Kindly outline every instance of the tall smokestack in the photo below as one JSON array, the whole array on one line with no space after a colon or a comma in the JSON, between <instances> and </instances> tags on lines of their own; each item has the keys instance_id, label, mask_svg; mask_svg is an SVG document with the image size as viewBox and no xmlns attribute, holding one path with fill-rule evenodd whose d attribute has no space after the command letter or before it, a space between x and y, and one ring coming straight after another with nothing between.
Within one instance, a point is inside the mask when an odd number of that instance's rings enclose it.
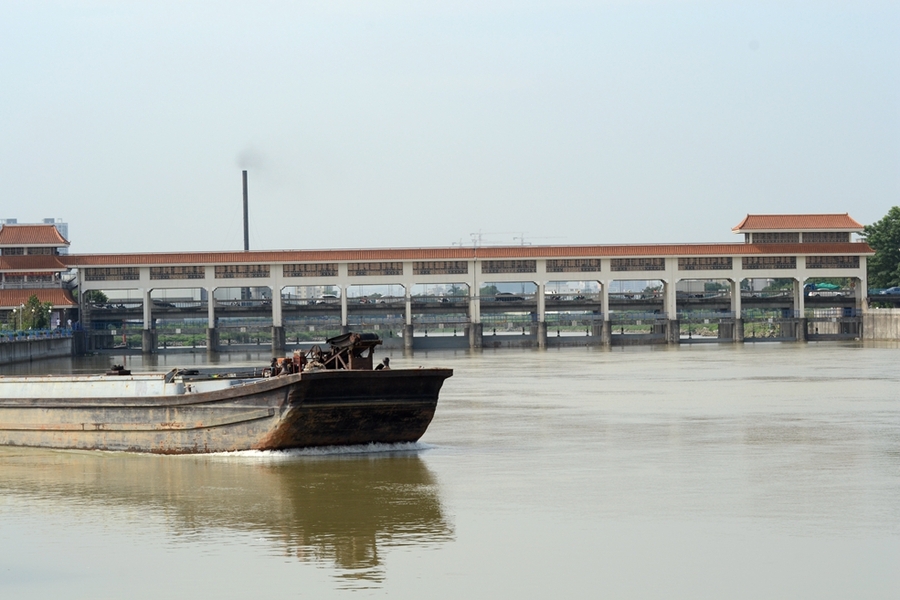
<instances>
[{"instance_id":1,"label":"tall smokestack","mask_svg":"<svg viewBox=\"0 0 900 600\"><path fill-rule=\"evenodd\" d=\"M243 216L244 238L244 251L249 251L249 228L248 205L248 174L247 170L242 170L243 182Z\"/></svg>"}]
</instances>

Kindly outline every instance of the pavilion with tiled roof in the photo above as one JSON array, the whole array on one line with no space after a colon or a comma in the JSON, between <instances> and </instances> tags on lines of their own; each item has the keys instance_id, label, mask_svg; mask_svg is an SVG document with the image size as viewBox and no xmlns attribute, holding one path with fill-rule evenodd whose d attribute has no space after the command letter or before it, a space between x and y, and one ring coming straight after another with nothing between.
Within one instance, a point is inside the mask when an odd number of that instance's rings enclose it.
<instances>
[{"instance_id":1,"label":"pavilion with tiled roof","mask_svg":"<svg viewBox=\"0 0 900 600\"><path fill-rule=\"evenodd\" d=\"M812 243L817 242L833 243L850 242L852 233L862 233L864 227L846 213L840 214L781 214L747 215L732 231L744 235L747 243Z\"/></svg>"},{"instance_id":2,"label":"pavilion with tiled roof","mask_svg":"<svg viewBox=\"0 0 900 600\"><path fill-rule=\"evenodd\" d=\"M70 268L60 260L59 248L69 247L69 241L64 238L54 224L3 224L0 228L0 310L10 311L21 307L32 296L36 296L41 303L50 303L57 314L56 318L59 323L65 320L68 311L73 311L78 305L63 281L62 274Z\"/></svg>"}]
</instances>

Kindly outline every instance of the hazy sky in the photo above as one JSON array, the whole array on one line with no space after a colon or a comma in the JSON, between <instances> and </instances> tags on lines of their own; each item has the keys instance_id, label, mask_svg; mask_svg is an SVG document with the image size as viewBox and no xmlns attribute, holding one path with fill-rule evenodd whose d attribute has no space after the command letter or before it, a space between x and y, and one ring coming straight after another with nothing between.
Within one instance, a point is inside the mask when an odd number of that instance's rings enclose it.
<instances>
[{"instance_id":1,"label":"hazy sky","mask_svg":"<svg viewBox=\"0 0 900 600\"><path fill-rule=\"evenodd\" d=\"M250 170L250 248L277 249L467 245L479 229L485 242L548 244L738 241L730 230L746 213L847 212L864 224L880 219L900 198L900 2L850 1L517 1L123 2L41 2L0 0L0 216L30 222L53 216L69 222L72 253L242 249L243 242L241 168Z\"/></svg>"}]
</instances>

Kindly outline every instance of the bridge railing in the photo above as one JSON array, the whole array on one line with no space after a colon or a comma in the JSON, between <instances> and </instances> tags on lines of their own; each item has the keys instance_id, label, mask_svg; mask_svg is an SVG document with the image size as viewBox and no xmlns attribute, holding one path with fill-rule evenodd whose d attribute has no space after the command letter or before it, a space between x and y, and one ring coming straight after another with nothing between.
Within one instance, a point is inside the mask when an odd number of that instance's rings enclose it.
<instances>
[{"instance_id":1,"label":"bridge railing","mask_svg":"<svg viewBox=\"0 0 900 600\"><path fill-rule=\"evenodd\" d=\"M667 314L662 312L619 311L610 311L609 320L613 323L630 323L640 321L644 323L659 322L663 322L667 320Z\"/></svg>"},{"instance_id":2,"label":"bridge railing","mask_svg":"<svg viewBox=\"0 0 900 600\"><path fill-rule=\"evenodd\" d=\"M678 311L677 315L678 321L709 321L711 322L725 320L733 320L735 317L735 313L731 311Z\"/></svg>"}]
</instances>

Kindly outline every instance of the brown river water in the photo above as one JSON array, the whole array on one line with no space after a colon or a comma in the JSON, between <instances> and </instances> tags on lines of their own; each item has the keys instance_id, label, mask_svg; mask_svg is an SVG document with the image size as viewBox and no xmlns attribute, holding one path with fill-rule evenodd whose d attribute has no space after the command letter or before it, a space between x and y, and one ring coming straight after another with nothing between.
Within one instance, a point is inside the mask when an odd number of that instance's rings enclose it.
<instances>
[{"instance_id":1,"label":"brown river water","mask_svg":"<svg viewBox=\"0 0 900 600\"><path fill-rule=\"evenodd\" d=\"M900 587L900 347L825 343L641 348L434 352L392 356L392 366L452 366L433 424L418 445L178 457L0 448L0 598L279 598L339 596L409 598L897 598ZM159 370L206 363L205 354L174 354L149 358L105 356L5 367L3 373L96 372L123 360L134 370ZM228 364L265 365L268 355L222 355Z\"/></svg>"}]
</instances>

